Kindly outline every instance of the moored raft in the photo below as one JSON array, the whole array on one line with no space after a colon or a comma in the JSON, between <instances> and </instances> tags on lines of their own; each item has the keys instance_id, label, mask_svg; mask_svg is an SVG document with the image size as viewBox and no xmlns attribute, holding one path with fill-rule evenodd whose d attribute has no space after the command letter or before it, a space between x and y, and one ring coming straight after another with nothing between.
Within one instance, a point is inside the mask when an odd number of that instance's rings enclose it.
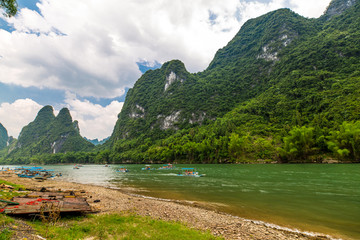
<instances>
[{"instance_id":1,"label":"moored raft","mask_svg":"<svg viewBox=\"0 0 360 240\"><path fill-rule=\"evenodd\" d=\"M49 169L44 169L41 167L17 167L19 168L15 168L15 173L19 176L17 177L26 178L30 178L43 179L43 180L54 177L55 176L52 172L55 170Z\"/></svg>"},{"instance_id":2,"label":"moored raft","mask_svg":"<svg viewBox=\"0 0 360 240\"><path fill-rule=\"evenodd\" d=\"M66 191L64 192L34 192L30 193L23 197L14 197L12 200L13 203L18 203L18 205L9 204L0 210L0 212L4 212L6 214L12 215L35 214L53 211L54 208L61 213L81 212L84 213L89 212L93 212L92 208L88 203L85 197L80 194L82 193L71 191Z\"/></svg>"}]
</instances>

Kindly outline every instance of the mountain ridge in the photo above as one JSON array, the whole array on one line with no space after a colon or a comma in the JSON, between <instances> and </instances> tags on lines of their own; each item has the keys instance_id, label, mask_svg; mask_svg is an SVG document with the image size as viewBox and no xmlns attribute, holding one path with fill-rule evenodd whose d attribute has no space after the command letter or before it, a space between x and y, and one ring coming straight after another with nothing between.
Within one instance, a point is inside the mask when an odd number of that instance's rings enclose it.
<instances>
[{"instance_id":1,"label":"mountain ridge","mask_svg":"<svg viewBox=\"0 0 360 240\"><path fill-rule=\"evenodd\" d=\"M113 149L115 158L129 158L138 161L145 159L154 159L167 161L194 160L194 148L199 147L196 161L208 161L215 156L205 152L217 151L215 141L227 146L223 153L224 158L239 160L247 154L231 155L231 139L239 142L247 130L253 140L269 138L262 143L271 145L272 155L267 157L277 158L275 149L284 144L283 139L295 126L314 125L318 120L323 128L339 127L343 121L359 120L351 104L358 87L344 90L359 81L356 74L359 64L359 35L356 27L359 22L359 1L346 1L333 0L323 16L317 19L307 19L288 9L277 10L246 22L228 45L218 51L206 70L196 74L183 73L185 77L180 76L174 71L165 71L166 67L176 63L181 69L186 69L180 61L171 61L164 64L163 68L145 73L129 92L113 133L107 146ZM327 143L324 139L316 148L328 155L333 154L327 147ZM202 135L196 141L188 131L198 132L206 128L209 136ZM343 112L340 105L349 113L339 116L336 111ZM216 128L222 128L222 124L231 124L219 132ZM322 135L330 134L329 130L321 129ZM186 151L182 150L185 144L191 144ZM347 90L350 94L348 97L341 92ZM337 102L339 98L343 99L345 103ZM155 111L148 111L147 106L151 107ZM172 84L165 85L170 78ZM337 104L331 106L331 101ZM193 115L197 121L192 120Z\"/></svg>"}]
</instances>

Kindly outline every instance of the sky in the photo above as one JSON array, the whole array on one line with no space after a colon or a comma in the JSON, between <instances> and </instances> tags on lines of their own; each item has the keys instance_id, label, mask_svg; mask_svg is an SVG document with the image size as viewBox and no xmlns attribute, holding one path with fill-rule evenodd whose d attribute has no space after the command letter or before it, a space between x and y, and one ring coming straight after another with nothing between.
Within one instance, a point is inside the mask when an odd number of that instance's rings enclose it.
<instances>
[{"instance_id":1,"label":"sky","mask_svg":"<svg viewBox=\"0 0 360 240\"><path fill-rule=\"evenodd\" d=\"M330 0L162 0L18 0L19 10L15 17L9 18L0 13L0 121L8 131L9 135L17 138L22 128L34 120L39 110L46 105L52 105L56 113L63 107L68 107L74 120L78 120L81 135L90 139L103 139L111 135L125 98L126 92L146 70L159 68L163 63L176 58L184 62L188 71L195 72L203 71L211 61L217 50L225 46L235 35L247 20L280 8L288 8L305 17L316 18L321 16L329 4Z\"/></svg>"}]
</instances>

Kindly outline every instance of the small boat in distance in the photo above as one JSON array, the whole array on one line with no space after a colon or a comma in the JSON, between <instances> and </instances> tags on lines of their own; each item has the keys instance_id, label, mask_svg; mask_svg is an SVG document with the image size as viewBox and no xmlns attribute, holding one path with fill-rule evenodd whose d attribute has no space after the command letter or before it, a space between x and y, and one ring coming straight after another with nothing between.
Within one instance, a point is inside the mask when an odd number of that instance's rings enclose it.
<instances>
[{"instance_id":1,"label":"small boat in distance","mask_svg":"<svg viewBox=\"0 0 360 240\"><path fill-rule=\"evenodd\" d=\"M76 165L74 165L73 169L78 169L80 168Z\"/></svg>"},{"instance_id":2,"label":"small boat in distance","mask_svg":"<svg viewBox=\"0 0 360 240\"><path fill-rule=\"evenodd\" d=\"M153 170L155 169L151 168L151 165L145 165L145 167L141 169L144 170Z\"/></svg>"},{"instance_id":3,"label":"small boat in distance","mask_svg":"<svg viewBox=\"0 0 360 240\"><path fill-rule=\"evenodd\" d=\"M175 166L173 164L169 163L167 164L165 164L159 168L157 169L160 170L170 170L175 168Z\"/></svg>"},{"instance_id":4,"label":"small boat in distance","mask_svg":"<svg viewBox=\"0 0 360 240\"><path fill-rule=\"evenodd\" d=\"M206 175L204 174L200 174L193 168L182 168L183 172L176 175L180 176L193 177L202 177Z\"/></svg>"},{"instance_id":5,"label":"small boat in distance","mask_svg":"<svg viewBox=\"0 0 360 240\"><path fill-rule=\"evenodd\" d=\"M126 168L122 166L120 168L115 171L117 172L121 172L126 173L124 172L128 172L130 171Z\"/></svg>"}]
</instances>

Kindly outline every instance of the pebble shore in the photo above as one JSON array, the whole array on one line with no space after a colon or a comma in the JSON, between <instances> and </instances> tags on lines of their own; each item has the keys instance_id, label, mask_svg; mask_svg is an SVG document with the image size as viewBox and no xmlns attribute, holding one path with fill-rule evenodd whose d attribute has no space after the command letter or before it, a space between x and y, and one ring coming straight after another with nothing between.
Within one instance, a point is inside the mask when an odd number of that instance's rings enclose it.
<instances>
[{"instance_id":1,"label":"pebble shore","mask_svg":"<svg viewBox=\"0 0 360 240\"><path fill-rule=\"evenodd\" d=\"M0 179L10 182L23 185L28 188L39 188L43 187L55 190L59 189L64 190L82 190L86 191L89 203L94 209L98 210L98 214L120 213L124 211L131 212L144 216L149 216L156 219L181 222L192 228L203 230L209 230L214 236L221 236L227 239L269 239L279 240L326 239L332 239L328 236L317 234L316 235L303 233L285 229L278 229L277 227L264 223L244 219L204 208L194 203L175 201L167 201L159 199L148 198L127 193L117 189L112 189L100 186L81 184L63 181L61 178L47 180L43 182L37 182L31 179L21 178L14 176L4 177L0 176Z\"/></svg>"}]
</instances>

